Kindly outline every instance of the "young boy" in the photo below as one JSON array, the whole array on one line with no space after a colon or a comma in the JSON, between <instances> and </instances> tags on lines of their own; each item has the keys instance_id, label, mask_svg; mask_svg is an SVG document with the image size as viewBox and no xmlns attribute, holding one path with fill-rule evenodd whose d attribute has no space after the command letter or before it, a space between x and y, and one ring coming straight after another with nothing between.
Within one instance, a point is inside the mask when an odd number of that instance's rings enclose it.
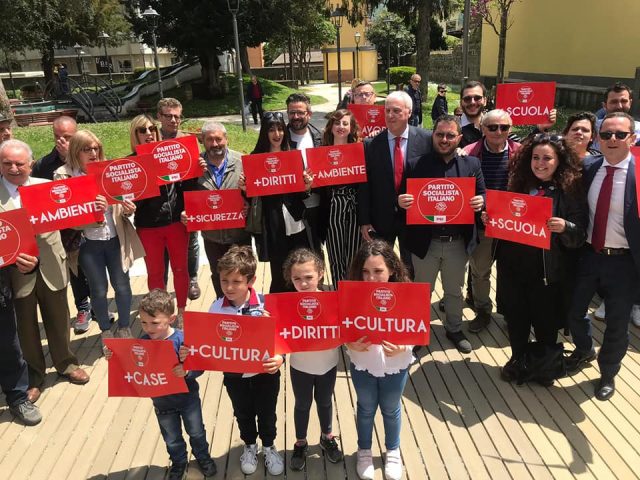
<instances>
[{"instance_id":1,"label":"young boy","mask_svg":"<svg viewBox=\"0 0 640 480\"><path fill-rule=\"evenodd\" d=\"M171 460L169 480L183 480L187 465L187 451L182 432L181 419L189 436L192 451L205 477L210 477L216 474L217 468L209 453L209 447L203 422L199 388L196 378L201 375L202 371L185 372L181 363L174 367L173 372L176 376L184 377L189 391L185 393L166 395L152 399L159 426ZM160 289L153 289L140 300L139 311L140 323L144 332L141 339L162 340L172 340L177 355L184 340L183 330L175 329L171 326L176 318L174 303L169 293ZM113 353L105 348L105 356L108 360Z\"/></svg>"},{"instance_id":2,"label":"young boy","mask_svg":"<svg viewBox=\"0 0 640 480\"><path fill-rule=\"evenodd\" d=\"M263 364L265 373L251 374L224 373L224 384L231 399L241 438L245 444L240 460L242 473L253 474L257 468L257 447L256 442L258 435L262 442L265 465L270 475L280 475L284 469L284 462L274 445L276 434L276 406L280 385L280 367L284 360L282 355L275 355ZM221 313L256 316L265 315L263 297L255 292L253 285L256 279L257 260L249 246L232 246L219 261L217 267L224 296L215 301L209 309L209 313Z\"/></svg>"}]
</instances>

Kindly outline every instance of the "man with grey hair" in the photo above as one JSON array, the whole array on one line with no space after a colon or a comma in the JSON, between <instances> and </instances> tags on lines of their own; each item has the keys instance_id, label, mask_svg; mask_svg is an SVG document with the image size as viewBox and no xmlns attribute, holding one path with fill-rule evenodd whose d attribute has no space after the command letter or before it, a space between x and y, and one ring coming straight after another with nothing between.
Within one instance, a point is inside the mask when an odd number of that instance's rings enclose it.
<instances>
[{"instance_id":1,"label":"man with grey hair","mask_svg":"<svg viewBox=\"0 0 640 480\"><path fill-rule=\"evenodd\" d=\"M202 176L197 179L197 190L210 190L237 189L240 176L242 172L241 153L228 149L228 141L226 128L221 123L210 121L204 124L201 131L202 136L201 140L206 150L200 156L206 163L206 168ZM229 249L233 244L244 245L251 245L251 236L242 227L234 229L212 230L202 231L205 251L209 262L212 280L217 297L221 297L223 293L217 271L217 262ZM182 219L186 224L186 214L182 211Z\"/></svg>"},{"instance_id":2,"label":"man with grey hair","mask_svg":"<svg viewBox=\"0 0 640 480\"><path fill-rule=\"evenodd\" d=\"M466 146L463 150L469 155L480 159L482 172L487 189L506 191L508 186L509 166L509 161L520 147L519 143L509 139L512 125L511 117L506 111L499 109L489 111L483 116L481 122L482 138L476 142ZM479 229L479 243L470 258L470 262L473 290L473 299L476 312L476 317L469 323L468 330L473 333L478 333L488 326L491 320L492 302L489 295L490 291L490 277L493 260L492 250L493 242L492 238L485 237L484 229Z\"/></svg>"},{"instance_id":3,"label":"man with grey hair","mask_svg":"<svg viewBox=\"0 0 640 480\"><path fill-rule=\"evenodd\" d=\"M67 289L68 277L67 257L58 231L39 234L36 238L40 258L26 256L35 266L29 274L23 274L16 270L11 272L11 286L13 291L16 314L18 320L17 327L21 348L28 366L29 387L28 396L30 401L35 402L39 398L46 373L46 364L38 322L38 306L40 311L47 338L48 348L53 364L59 375L66 378L73 384L86 384L89 380L89 376L78 364L78 358L70 351L69 326L70 320L67 299ZM30 177L32 157L32 152L28 145L18 140L9 140L0 145L0 211L13 210L22 206L20 196L19 187L47 182L47 180Z\"/></svg>"},{"instance_id":4,"label":"man with grey hair","mask_svg":"<svg viewBox=\"0 0 640 480\"><path fill-rule=\"evenodd\" d=\"M410 126L409 121L412 111L412 99L405 91L394 91L385 100L385 121L387 129L364 141L365 159L368 181L360 185L358 191L358 222L362 236L367 241L380 237L393 245L397 237L400 244L400 251L404 262L411 269L411 254L404 247L405 211L399 207L397 201L398 193L405 190L405 166L417 162L420 157L431 152L431 133L421 128Z\"/></svg>"}]
</instances>

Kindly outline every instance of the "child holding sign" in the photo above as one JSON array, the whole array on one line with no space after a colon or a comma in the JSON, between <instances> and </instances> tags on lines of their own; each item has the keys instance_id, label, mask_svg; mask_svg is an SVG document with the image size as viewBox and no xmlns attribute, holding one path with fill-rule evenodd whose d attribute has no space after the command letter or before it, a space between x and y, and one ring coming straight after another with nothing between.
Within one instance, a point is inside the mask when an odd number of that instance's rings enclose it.
<instances>
[{"instance_id":1,"label":"child holding sign","mask_svg":"<svg viewBox=\"0 0 640 480\"><path fill-rule=\"evenodd\" d=\"M400 452L401 398L407 380L409 364L413 361L412 346L393 344L384 340L381 345L373 345L365 336L354 342L346 344L351 361L351 377L357 396L357 431L358 435L357 472L362 480L372 480L375 476L371 448L374 419L377 408L381 410L385 432L386 461L385 466L385 477L390 480L400 480L403 470ZM376 282L410 282L406 268L389 244L382 240L373 240L362 245L351 264L349 279Z\"/></svg>"},{"instance_id":2,"label":"child holding sign","mask_svg":"<svg viewBox=\"0 0 640 480\"><path fill-rule=\"evenodd\" d=\"M295 399L294 418L297 439L290 464L292 470L300 471L305 467L308 445L306 437L310 410L314 397L321 428L320 446L325 452L326 457L332 464L342 460L343 455L332 433L332 397L336 380L338 357L338 349L328 350L292 353L290 357L290 376ZM323 260L313 251L302 248L292 252L284 262L283 273L288 282L293 285L298 292L318 292L325 270Z\"/></svg>"},{"instance_id":3,"label":"child holding sign","mask_svg":"<svg viewBox=\"0 0 640 480\"><path fill-rule=\"evenodd\" d=\"M176 376L184 377L189 391L185 393L167 395L153 398L153 404L163 438L171 460L169 480L178 480L184 478L188 460L186 444L183 438L181 423L183 423L188 434L193 453L202 472L207 477L215 475L217 470L216 464L209 454L209 446L203 422L198 383L195 378L203 372L185 372L181 362L174 367L173 372ZM176 318L174 303L169 293L160 289L154 289L143 297L139 306L140 322L144 335L140 338L154 340L171 340L177 355L184 339L183 331L171 327ZM109 360L113 353L105 347L105 357Z\"/></svg>"}]
</instances>

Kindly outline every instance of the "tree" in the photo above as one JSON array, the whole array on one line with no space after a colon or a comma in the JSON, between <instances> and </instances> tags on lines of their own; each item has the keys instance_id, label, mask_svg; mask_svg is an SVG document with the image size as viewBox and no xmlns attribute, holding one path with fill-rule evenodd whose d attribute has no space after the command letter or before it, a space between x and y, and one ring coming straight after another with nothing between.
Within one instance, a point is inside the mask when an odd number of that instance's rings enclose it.
<instances>
[{"instance_id":1,"label":"tree","mask_svg":"<svg viewBox=\"0 0 640 480\"><path fill-rule=\"evenodd\" d=\"M497 73L497 83L502 83L504 79L504 72L506 48L507 32L514 22L510 17L511 9L518 0L474 0L471 15L474 17L483 21L491 27L499 39L499 43Z\"/></svg>"},{"instance_id":2,"label":"tree","mask_svg":"<svg viewBox=\"0 0 640 480\"><path fill-rule=\"evenodd\" d=\"M383 62L386 68L390 68L394 57L399 56L400 52L412 51L415 50L415 37L407 28L403 19L396 14L390 12L385 9L379 12L372 20L366 31L366 36L369 41L377 46L379 52L382 54ZM387 51L391 51L391 59L388 59L386 54L382 53Z\"/></svg>"}]
</instances>

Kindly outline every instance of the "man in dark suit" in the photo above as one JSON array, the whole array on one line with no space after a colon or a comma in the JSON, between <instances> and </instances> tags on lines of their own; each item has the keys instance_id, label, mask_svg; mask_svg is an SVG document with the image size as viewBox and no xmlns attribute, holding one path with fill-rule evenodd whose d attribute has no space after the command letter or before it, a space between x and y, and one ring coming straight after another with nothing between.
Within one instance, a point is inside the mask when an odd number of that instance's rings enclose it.
<instances>
[{"instance_id":1,"label":"man in dark suit","mask_svg":"<svg viewBox=\"0 0 640 480\"><path fill-rule=\"evenodd\" d=\"M444 324L447 337L461 353L471 353L472 346L462 331L462 290L468 257L478 243L478 236L475 224L465 225L443 224L434 225L407 225L406 230L406 245L411 253L416 281L427 282L433 286L439 271L442 279L446 317ZM433 137L433 152L407 164L406 178L431 178L476 177L475 194L465 202L476 212L480 212L484 204L485 186L479 159L471 156L460 157L456 152L462 138L461 127L455 116L449 115L441 115L434 124ZM411 208L416 200L412 194L404 193L398 197L398 205L405 209Z\"/></svg>"},{"instance_id":2,"label":"man in dark suit","mask_svg":"<svg viewBox=\"0 0 640 480\"><path fill-rule=\"evenodd\" d=\"M636 140L633 117L623 112L615 112L605 116L598 133L602 154L585 159L583 177L588 194L589 212L589 224L587 230L587 244L583 249L579 263L572 305L569 315L569 323L576 348L567 361L567 369L571 374L597 357L592 340L590 319L584 315L594 293L598 291L607 304L606 328L598 359L601 377L595 391L596 399L607 400L615 393L614 378L618 372L628 346L630 314L637 288L640 271L640 221L636 196L635 171L635 159L629 150Z\"/></svg>"},{"instance_id":3,"label":"man in dark suit","mask_svg":"<svg viewBox=\"0 0 640 480\"><path fill-rule=\"evenodd\" d=\"M406 265L411 268L411 253L405 248L404 241L405 211L399 207L397 201L398 193L404 190L405 175L404 171L407 164L416 162L422 156L431 152L431 133L426 130L408 125L412 110L412 100L406 92L394 91L385 100L385 120L387 129L374 137L365 139L364 144L366 168L368 181L360 185L358 192L358 222L362 236L367 241L371 241L373 237L379 237L393 244L398 237L401 255Z\"/></svg>"}]
</instances>

